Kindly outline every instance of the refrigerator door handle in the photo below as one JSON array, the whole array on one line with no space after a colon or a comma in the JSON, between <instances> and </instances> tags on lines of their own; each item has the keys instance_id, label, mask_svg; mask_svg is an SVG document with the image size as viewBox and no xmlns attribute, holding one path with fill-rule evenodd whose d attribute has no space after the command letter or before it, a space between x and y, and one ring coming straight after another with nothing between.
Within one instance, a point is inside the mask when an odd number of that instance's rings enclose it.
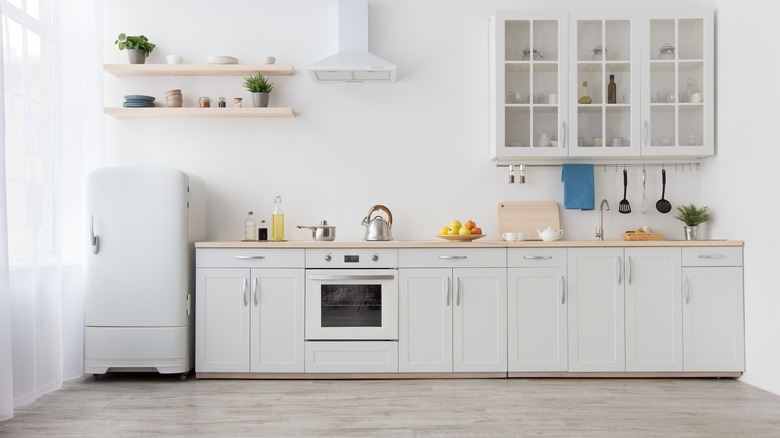
<instances>
[{"instance_id":1,"label":"refrigerator door handle","mask_svg":"<svg viewBox=\"0 0 780 438\"><path fill-rule=\"evenodd\" d=\"M99 251L99 237L95 234L94 229L94 215L91 215L90 242L91 240L91 250L93 254L97 254Z\"/></svg>"}]
</instances>

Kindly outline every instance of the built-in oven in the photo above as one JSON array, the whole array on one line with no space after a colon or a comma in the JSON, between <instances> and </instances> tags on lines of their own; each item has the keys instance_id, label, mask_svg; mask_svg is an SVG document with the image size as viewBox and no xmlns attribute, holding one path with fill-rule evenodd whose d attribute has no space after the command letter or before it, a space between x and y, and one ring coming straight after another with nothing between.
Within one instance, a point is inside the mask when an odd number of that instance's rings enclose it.
<instances>
[{"instance_id":1,"label":"built-in oven","mask_svg":"<svg viewBox=\"0 0 780 438\"><path fill-rule=\"evenodd\" d=\"M307 250L307 257L305 309L305 338L309 341L337 341L366 340L385 341L398 339L398 286L397 249L365 249L355 249Z\"/></svg>"}]
</instances>

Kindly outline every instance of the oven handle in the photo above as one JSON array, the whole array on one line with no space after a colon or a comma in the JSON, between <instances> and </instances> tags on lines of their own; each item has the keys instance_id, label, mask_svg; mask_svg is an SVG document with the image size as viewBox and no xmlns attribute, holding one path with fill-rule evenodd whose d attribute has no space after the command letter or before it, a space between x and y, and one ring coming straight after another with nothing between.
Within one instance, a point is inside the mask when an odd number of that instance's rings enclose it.
<instances>
[{"instance_id":1,"label":"oven handle","mask_svg":"<svg viewBox=\"0 0 780 438\"><path fill-rule=\"evenodd\" d=\"M397 277L394 275L361 275L358 274L354 275L309 275L308 278L310 280L329 281L348 280L393 280Z\"/></svg>"}]
</instances>

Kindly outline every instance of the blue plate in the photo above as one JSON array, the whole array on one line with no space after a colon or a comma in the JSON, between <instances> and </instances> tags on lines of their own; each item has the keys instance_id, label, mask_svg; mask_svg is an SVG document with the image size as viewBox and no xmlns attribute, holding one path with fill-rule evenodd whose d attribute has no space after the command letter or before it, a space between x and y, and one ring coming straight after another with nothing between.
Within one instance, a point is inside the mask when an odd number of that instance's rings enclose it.
<instances>
[{"instance_id":1,"label":"blue plate","mask_svg":"<svg viewBox=\"0 0 780 438\"><path fill-rule=\"evenodd\" d=\"M140 102L136 103L132 102L127 102L123 103L124 108L125 107L154 107L154 104L150 102Z\"/></svg>"},{"instance_id":2,"label":"blue plate","mask_svg":"<svg viewBox=\"0 0 780 438\"><path fill-rule=\"evenodd\" d=\"M127 101L137 101L154 102L156 98L152 96L138 95L127 95L123 98Z\"/></svg>"}]
</instances>

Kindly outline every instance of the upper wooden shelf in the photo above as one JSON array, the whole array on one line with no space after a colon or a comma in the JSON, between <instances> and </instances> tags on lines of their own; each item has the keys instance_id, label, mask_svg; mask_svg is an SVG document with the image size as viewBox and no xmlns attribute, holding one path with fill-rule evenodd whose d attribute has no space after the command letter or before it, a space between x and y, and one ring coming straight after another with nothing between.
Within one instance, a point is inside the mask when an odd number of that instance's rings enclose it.
<instances>
[{"instance_id":1,"label":"upper wooden shelf","mask_svg":"<svg viewBox=\"0 0 780 438\"><path fill-rule=\"evenodd\" d=\"M285 76L294 75L295 71L291 64L206 64L202 65L190 64L104 64L104 71L115 76L244 76L253 75L259 72L267 76Z\"/></svg>"},{"instance_id":2,"label":"upper wooden shelf","mask_svg":"<svg viewBox=\"0 0 780 438\"><path fill-rule=\"evenodd\" d=\"M104 114L117 118L288 118L295 117L294 111L290 108L284 107L256 108L257 107L239 108L191 108L193 107L181 108L153 107L146 108L104 108Z\"/></svg>"}]
</instances>

